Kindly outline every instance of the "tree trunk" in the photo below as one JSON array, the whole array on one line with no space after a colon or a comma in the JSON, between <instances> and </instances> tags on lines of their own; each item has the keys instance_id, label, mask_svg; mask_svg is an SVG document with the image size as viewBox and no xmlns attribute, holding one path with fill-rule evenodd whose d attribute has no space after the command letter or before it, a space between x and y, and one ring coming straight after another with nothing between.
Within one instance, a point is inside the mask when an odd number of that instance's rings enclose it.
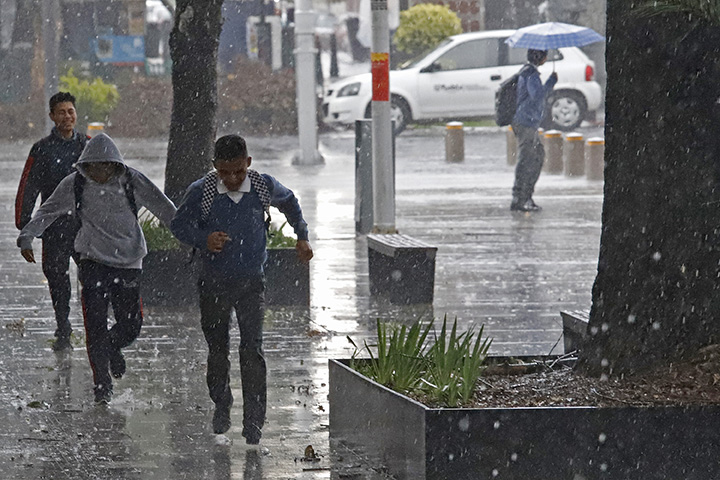
<instances>
[{"instance_id":1,"label":"tree trunk","mask_svg":"<svg viewBox=\"0 0 720 480\"><path fill-rule=\"evenodd\" d=\"M210 168L215 134L215 116L217 108L217 53L222 23L221 16L222 0L178 0L174 26L170 39L170 49L173 62L172 72L173 102L166 169L165 193L177 204L188 185L200 177Z\"/></svg>"},{"instance_id":2,"label":"tree trunk","mask_svg":"<svg viewBox=\"0 0 720 480\"><path fill-rule=\"evenodd\" d=\"M610 0L608 4L605 181L600 253L589 326L590 340L581 353L579 368L592 375L629 373L672 362L695 352L702 346L718 341L720 303L719 286L720 244L719 162L720 158L720 92L717 87L720 70L720 30L680 13L644 18L633 15L631 1Z\"/></svg>"}]
</instances>

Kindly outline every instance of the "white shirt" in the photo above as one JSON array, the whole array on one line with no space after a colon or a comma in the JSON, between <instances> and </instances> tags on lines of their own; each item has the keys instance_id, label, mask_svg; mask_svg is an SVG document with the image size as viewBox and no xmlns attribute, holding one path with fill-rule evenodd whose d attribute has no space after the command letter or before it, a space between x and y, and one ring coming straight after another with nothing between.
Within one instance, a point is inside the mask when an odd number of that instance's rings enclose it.
<instances>
[{"instance_id":1,"label":"white shirt","mask_svg":"<svg viewBox=\"0 0 720 480\"><path fill-rule=\"evenodd\" d=\"M218 178L217 187L218 194L226 194L233 202L237 204L242 198L244 194L251 191L251 181L248 175L246 177L240 186L239 190L235 191L231 191L226 187L222 181L222 179Z\"/></svg>"}]
</instances>

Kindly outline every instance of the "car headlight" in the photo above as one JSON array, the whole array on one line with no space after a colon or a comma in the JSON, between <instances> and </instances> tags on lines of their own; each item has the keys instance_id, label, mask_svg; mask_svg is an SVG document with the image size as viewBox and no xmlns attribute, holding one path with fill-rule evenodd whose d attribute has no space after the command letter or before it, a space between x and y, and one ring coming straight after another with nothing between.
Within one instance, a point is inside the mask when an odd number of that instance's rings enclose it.
<instances>
[{"instance_id":1,"label":"car headlight","mask_svg":"<svg viewBox=\"0 0 720 480\"><path fill-rule=\"evenodd\" d=\"M338 92L337 97L350 96L355 96L359 94L361 83L357 82L356 83L352 83L345 86L341 88Z\"/></svg>"}]
</instances>

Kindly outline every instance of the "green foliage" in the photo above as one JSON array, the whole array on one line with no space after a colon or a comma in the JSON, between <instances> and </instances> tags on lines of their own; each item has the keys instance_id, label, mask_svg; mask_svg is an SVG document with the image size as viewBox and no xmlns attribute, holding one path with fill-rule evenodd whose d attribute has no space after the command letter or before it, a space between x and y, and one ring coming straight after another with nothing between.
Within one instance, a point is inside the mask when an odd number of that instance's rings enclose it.
<instances>
[{"instance_id":1,"label":"green foliage","mask_svg":"<svg viewBox=\"0 0 720 480\"><path fill-rule=\"evenodd\" d=\"M275 227L275 225L271 224L268 233L267 237L267 241L266 248L295 248L296 242L295 238L284 234L283 229L287 224L285 221L280 227Z\"/></svg>"},{"instance_id":2,"label":"green foliage","mask_svg":"<svg viewBox=\"0 0 720 480\"><path fill-rule=\"evenodd\" d=\"M418 4L400 13L400 23L392 40L400 51L413 55L417 55L436 46L443 40L452 35L462 33L461 22L457 15L446 6L431 4Z\"/></svg>"},{"instance_id":3,"label":"green foliage","mask_svg":"<svg viewBox=\"0 0 720 480\"><path fill-rule=\"evenodd\" d=\"M176 250L180 248L181 244L174 236L168 227L160 223L158 219L145 209L139 216L140 223L146 242L148 251L161 251Z\"/></svg>"},{"instance_id":4,"label":"green foliage","mask_svg":"<svg viewBox=\"0 0 720 480\"><path fill-rule=\"evenodd\" d=\"M459 401L466 404L471 398L478 380L482 373L481 366L484 362L491 343L491 339L484 339L482 335L484 327L481 328L473 347L472 339L475 335L472 329L460 334L457 333L457 318L453 323L449 337L447 333L447 315L443 320L443 325L439 336L428 353L429 360L427 376L429 381L425 382L427 392L431 398L448 406L453 407L457 406Z\"/></svg>"},{"instance_id":5,"label":"green foliage","mask_svg":"<svg viewBox=\"0 0 720 480\"><path fill-rule=\"evenodd\" d=\"M651 16L669 13L681 13L690 14L710 22L716 25L720 25L720 0L653 0L639 5L635 12L640 16Z\"/></svg>"},{"instance_id":6,"label":"green foliage","mask_svg":"<svg viewBox=\"0 0 720 480\"><path fill-rule=\"evenodd\" d=\"M414 323L411 327L384 324L377 319L377 344L373 345L376 349L378 355L374 356L370 347L365 341L365 348L370 356L370 376L379 383L401 392L408 392L415 388L420 381L425 362L424 354L425 348L425 341L432 327L432 321L424 329L419 321Z\"/></svg>"},{"instance_id":7,"label":"green foliage","mask_svg":"<svg viewBox=\"0 0 720 480\"><path fill-rule=\"evenodd\" d=\"M115 85L105 83L100 77L96 78L91 81L86 80L82 80L75 76L72 67L66 75L60 77L60 90L69 92L76 97L76 109L78 113L78 118L85 120L79 123L106 122L110 113L117 105L119 101L119 96L118 91Z\"/></svg>"},{"instance_id":8,"label":"green foliage","mask_svg":"<svg viewBox=\"0 0 720 480\"><path fill-rule=\"evenodd\" d=\"M419 320L409 327L384 324L377 320L377 345L369 345L366 341L362 350L348 337L351 344L355 347L350 366L370 378L401 393L419 392L427 396L429 400L450 407L468 403L472 397L479 378L483 372L483 366L492 340L483 336L483 326L476 335L473 329L457 334L457 318L453 323L449 336L447 332L447 316L445 316L440 334L431 346L426 346L426 340L433 325L433 321L423 328ZM358 361L358 354L365 349L370 357L368 362Z\"/></svg>"}]
</instances>

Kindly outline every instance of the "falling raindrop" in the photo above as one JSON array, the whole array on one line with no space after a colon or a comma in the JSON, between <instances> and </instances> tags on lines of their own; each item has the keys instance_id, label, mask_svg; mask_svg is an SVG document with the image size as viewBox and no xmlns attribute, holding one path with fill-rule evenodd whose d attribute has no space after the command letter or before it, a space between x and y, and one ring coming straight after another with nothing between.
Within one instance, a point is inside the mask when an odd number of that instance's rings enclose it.
<instances>
[{"instance_id":1,"label":"falling raindrop","mask_svg":"<svg viewBox=\"0 0 720 480\"><path fill-rule=\"evenodd\" d=\"M604 444L607 438L606 434L602 433L601 433L598 438L599 443Z\"/></svg>"},{"instance_id":2,"label":"falling raindrop","mask_svg":"<svg viewBox=\"0 0 720 480\"><path fill-rule=\"evenodd\" d=\"M459 429L464 432L468 431L470 426L470 420L468 416L465 416L459 420L458 425Z\"/></svg>"},{"instance_id":3,"label":"falling raindrop","mask_svg":"<svg viewBox=\"0 0 720 480\"><path fill-rule=\"evenodd\" d=\"M630 314L627 320L629 324L634 324L636 320L636 316L634 314Z\"/></svg>"},{"instance_id":4,"label":"falling raindrop","mask_svg":"<svg viewBox=\"0 0 720 480\"><path fill-rule=\"evenodd\" d=\"M655 252L652 257L654 261L659 262L661 258L661 253L659 252Z\"/></svg>"},{"instance_id":5,"label":"falling raindrop","mask_svg":"<svg viewBox=\"0 0 720 480\"><path fill-rule=\"evenodd\" d=\"M500 421L495 421L493 427L493 428L497 430L498 429L500 428Z\"/></svg>"}]
</instances>

